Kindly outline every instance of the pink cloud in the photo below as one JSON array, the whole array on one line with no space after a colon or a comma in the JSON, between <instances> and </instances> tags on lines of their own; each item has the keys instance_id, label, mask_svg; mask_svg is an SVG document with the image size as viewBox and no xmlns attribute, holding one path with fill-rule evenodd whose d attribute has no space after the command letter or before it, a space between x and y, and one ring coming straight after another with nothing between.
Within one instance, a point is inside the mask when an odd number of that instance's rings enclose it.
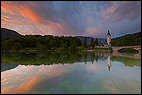
<instances>
[{"instance_id":1,"label":"pink cloud","mask_svg":"<svg viewBox=\"0 0 142 95\"><path fill-rule=\"evenodd\" d=\"M119 1L115 1L110 5L111 6L101 11L102 18L106 21L109 22L116 22L124 19L131 20L135 19L136 18L140 15L141 10L140 6L141 8L140 2L138 1L125 1L121 2Z\"/></svg>"},{"instance_id":2,"label":"pink cloud","mask_svg":"<svg viewBox=\"0 0 142 95\"><path fill-rule=\"evenodd\" d=\"M2 11L3 11L1 20L2 22L2 27L9 28L9 29L11 28L16 31L23 35L27 34L27 35L32 33L32 34L49 35L62 35L66 34L67 30L67 26L66 28L63 23L56 22L52 20L45 18L47 16L43 16L40 14L43 14L39 12L40 10L37 11L36 9L37 9L35 5L37 3L33 2L29 2L7 1L2 1L1 7ZM49 11L48 11L49 13L51 12ZM22 28L25 27L25 29ZM46 14L48 14L47 12ZM23 29L20 29L21 28Z\"/></svg>"}]
</instances>

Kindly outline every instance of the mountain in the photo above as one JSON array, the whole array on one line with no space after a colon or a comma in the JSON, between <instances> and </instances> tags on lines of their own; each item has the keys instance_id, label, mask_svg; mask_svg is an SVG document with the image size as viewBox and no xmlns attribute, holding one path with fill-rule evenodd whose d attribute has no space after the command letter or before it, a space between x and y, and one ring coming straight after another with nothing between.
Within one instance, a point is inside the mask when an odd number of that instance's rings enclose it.
<instances>
[{"instance_id":1,"label":"mountain","mask_svg":"<svg viewBox=\"0 0 142 95\"><path fill-rule=\"evenodd\" d=\"M20 34L13 30L8 29L4 28L1 28L1 37L4 38L14 37L21 36Z\"/></svg>"},{"instance_id":2,"label":"mountain","mask_svg":"<svg viewBox=\"0 0 142 95\"><path fill-rule=\"evenodd\" d=\"M130 34L119 37L115 38L111 40L111 45L114 46L128 46L141 45L141 32L137 32L139 33Z\"/></svg>"},{"instance_id":3,"label":"mountain","mask_svg":"<svg viewBox=\"0 0 142 95\"><path fill-rule=\"evenodd\" d=\"M94 41L97 39L92 37L86 37L87 41L87 44L90 44L92 38L93 38ZM85 36L74 36L77 38L83 41L84 41ZM106 39L102 38L97 38L98 42L101 43L102 41L106 41Z\"/></svg>"}]
</instances>

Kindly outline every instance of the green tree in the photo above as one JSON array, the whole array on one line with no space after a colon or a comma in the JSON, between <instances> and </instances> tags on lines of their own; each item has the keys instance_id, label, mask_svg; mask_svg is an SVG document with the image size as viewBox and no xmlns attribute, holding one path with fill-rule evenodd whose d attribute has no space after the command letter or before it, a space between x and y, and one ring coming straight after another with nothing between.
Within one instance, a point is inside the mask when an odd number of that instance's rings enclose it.
<instances>
[{"instance_id":1,"label":"green tree","mask_svg":"<svg viewBox=\"0 0 142 95\"><path fill-rule=\"evenodd\" d=\"M93 49L95 45L93 38L92 37L90 44L90 45Z\"/></svg>"},{"instance_id":2,"label":"green tree","mask_svg":"<svg viewBox=\"0 0 142 95\"><path fill-rule=\"evenodd\" d=\"M85 36L84 41L83 47L86 48L87 46L87 38Z\"/></svg>"},{"instance_id":3,"label":"green tree","mask_svg":"<svg viewBox=\"0 0 142 95\"><path fill-rule=\"evenodd\" d=\"M38 50L42 50L44 49L49 51L50 50L55 50L59 48L62 48L64 50L68 50L71 45L71 49L73 48L80 47L82 45L82 41L80 39L73 37L69 36L71 37L65 37L63 36L59 37L47 35L43 36L37 35L24 35L26 36L14 37L15 38L2 39L2 44L1 42L2 48L0 49L4 50L8 50L12 49L12 45L14 50L14 47L15 46L16 48L16 44L15 45L13 46L14 43L18 43L21 45L22 49L31 48L37 48ZM86 45L84 46L87 46L87 42Z\"/></svg>"},{"instance_id":4,"label":"green tree","mask_svg":"<svg viewBox=\"0 0 142 95\"><path fill-rule=\"evenodd\" d=\"M98 45L98 41L96 37L95 44L96 47Z\"/></svg>"},{"instance_id":5,"label":"green tree","mask_svg":"<svg viewBox=\"0 0 142 95\"><path fill-rule=\"evenodd\" d=\"M115 38L111 40L111 45L114 46L130 46L137 45L141 45L141 32L137 32L139 33L130 34L120 37Z\"/></svg>"},{"instance_id":6,"label":"green tree","mask_svg":"<svg viewBox=\"0 0 142 95\"><path fill-rule=\"evenodd\" d=\"M67 42L63 40L61 42L61 47L65 50L69 49L68 48Z\"/></svg>"},{"instance_id":7,"label":"green tree","mask_svg":"<svg viewBox=\"0 0 142 95\"><path fill-rule=\"evenodd\" d=\"M76 42L75 41L71 41L70 44L69 50L72 51L76 51Z\"/></svg>"}]
</instances>

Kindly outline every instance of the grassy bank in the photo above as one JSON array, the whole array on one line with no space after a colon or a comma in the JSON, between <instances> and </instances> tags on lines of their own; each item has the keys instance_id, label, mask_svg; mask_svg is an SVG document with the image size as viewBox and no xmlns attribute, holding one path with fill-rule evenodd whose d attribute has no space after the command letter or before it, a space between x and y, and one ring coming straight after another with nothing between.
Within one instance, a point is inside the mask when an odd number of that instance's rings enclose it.
<instances>
[{"instance_id":1,"label":"grassy bank","mask_svg":"<svg viewBox=\"0 0 142 95\"><path fill-rule=\"evenodd\" d=\"M126 67L127 66L133 67L134 65L139 66L141 66L141 59L131 58L124 57L120 57L116 56L118 57L114 56L110 58L112 61L119 61L124 63Z\"/></svg>"},{"instance_id":2,"label":"grassy bank","mask_svg":"<svg viewBox=\"0 0 142 95\"><path fill-rule=\"evenodd\" d=\"M94 48L94 50L111 50L111 48Z\"/></svg>"},{"instance_id":3,"label":"grassy bank","mask_svg":"<svg viewBox=\"0 0 142 95\"><path fill-rule=\"evenodd\" d=\"M117 51L120 53L139 53L139 51L135 49L131 48L124 48Z\"/></svg>"}]
</instances>

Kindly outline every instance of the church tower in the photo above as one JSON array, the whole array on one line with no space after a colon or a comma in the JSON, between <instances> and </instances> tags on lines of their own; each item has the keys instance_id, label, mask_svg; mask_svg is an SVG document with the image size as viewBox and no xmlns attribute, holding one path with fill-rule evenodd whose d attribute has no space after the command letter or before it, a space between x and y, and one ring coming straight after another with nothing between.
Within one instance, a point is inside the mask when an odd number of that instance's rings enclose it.
<instances>
[{"instance_id":1,"label":"church tower","mask_svg":"<svg viewBox=\"0 0 142 95\"><path fill-rule=\"evenodd\" d=\"M111 37L111 36L109 31L108 29L107 39L107 43L110 47Z\"/></svg>"}]
</instances>

